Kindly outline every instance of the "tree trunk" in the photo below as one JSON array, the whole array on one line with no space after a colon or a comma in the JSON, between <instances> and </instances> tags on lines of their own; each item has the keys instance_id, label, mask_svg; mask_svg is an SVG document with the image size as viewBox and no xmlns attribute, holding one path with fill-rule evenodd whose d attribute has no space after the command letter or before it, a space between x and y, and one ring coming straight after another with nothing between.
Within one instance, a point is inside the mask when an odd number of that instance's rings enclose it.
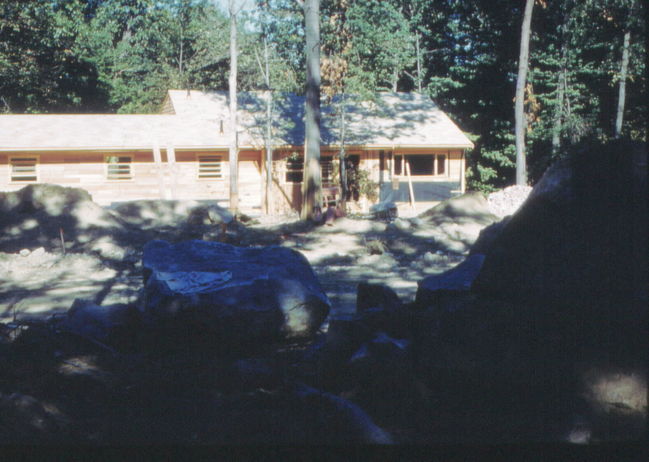
<instances>
[{"instance_id":1,"label":"tree trunk","mask_svg":"<svg viewBox=\"0 0 649 462\"><path fill-rule=\"evenodd\" d=\"M321 82L320 73L320 31L319 22L320 0L305 0L303 5L305 18L306 46L306 91L305 114L305 158L302 191L302 204L301 215L302 219L313 218L316 208L320 207L322 200L322 187L320 165L320 87Z\"/></svg>"},{"instance_id":2,"label":"tree trunk","mask_svg":"<svg viewBox=\"0 0 649 462\"><path fill-rule=\"evenodd\" d=\"M346 207L347 179L345 161L346 154L345 149L346 123L345 93L341 93L341 134L340 139L341 145L339 155L339 171L341 191L340 204L343 211L345 211Z\"/></svg>"},{"instance_id":3,"label":"tree trunk","mask_svg":"<svg viewBox=\"0 0 649 462\"><path fill-rule=\"evenodd\" d=\"M529 43L531 28L531 20L534 0L526 0L521 33L521 38L519 59L518 74L516 86L515 109L515 133L516 155L516 185L525 185L527 182L527 178L525 152L525 135L526 123L524 109L525 90L529 56Z\"/></svg>"},{"instance_id":4,"label":"tree trunk","mask_svg":"<svg viewBox=\"0 0 649 462\"><path fill-rule=\"evenodd\" d=\"M230 192L230 210L236 218L238 211L238 170L237 109L237 18L237 14L235 11L234 0L230 0L229 6L230 8L230 73L228 81L229 88L230 110L230 120L231 124L229 150Z\"/></svg>"},{"instance_id":5,"label":"tree trunk","mask_svg":"<svg viewBox=\"0 0 649 462\"><path fill-rule=\"evenodd\" d=\"M270 85L269 60L268 45L267 38L264 38L265 77L266 89L267 92L266 97L266 153L266 183L265 206L267 215L271 213L272 177L272 167L271 126L272 122L271 118L272 102L272 93Z\"/></svg>"},{"instance_id":6,"label":"tree trunk","mask_svg":"<svg viewBox=\"0 0 649 462\"><path fill-rule=\"evenodd\" d=\"M552 133L552 157L554 158L557 156L561 146L561 137L563 113L564 87L565 71L566 73L565 67L562 67L558 75L557 90L557 100L555 104Z\"/></svg>"},{"instance_id":7,"label":"tree trunk","mask_svg":"<svg viewBox=\"0 0 649 462\"><path fill-rule=\"evenodd\" d=\"M416 34L416 39L415 44L416 48L417 80L416 84L417 84L418 93L422 94L422 75L421 62L422 60L420 46L420 36L418 32Z\"/></svg>"},{"instance_id":8,"label":"tree trunk","mask_svg":"<svg viewBox=\"0 0 649 462\"><path fill-rule=\"evenodd\" d=\"M618 139L621 135L625 102L625 90L629 59L630 31L625 31L624 38L623 51L620 71L619 84L618 104L616 117L614 137Z\"/></svg>"}]
</instances>

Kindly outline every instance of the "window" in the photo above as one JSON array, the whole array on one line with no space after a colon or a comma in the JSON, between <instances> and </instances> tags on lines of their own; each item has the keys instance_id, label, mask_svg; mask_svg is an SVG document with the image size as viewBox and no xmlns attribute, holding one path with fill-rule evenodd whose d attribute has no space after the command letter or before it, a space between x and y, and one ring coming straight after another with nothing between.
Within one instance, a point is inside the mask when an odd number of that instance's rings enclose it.
<instances>
[{"instance_id":1,"label":"window","mask_svg":"<svg viewBox=\"0 0 649 462\"><path fill-rule=\"evenodd\" d=\"M36 182L38 179L38 175L37 168L38 158L34 156L26 156L22 157L10 157L11 173L11 182Z\"/></svg>"},{"instance_id":2,"label":"window","mask_svg":"<svg viewBox=\"0 0 649 462\"><path fill-rule=\"evenodd\" d=\"M108 180L129 180L133 178L131 166L132 162L132 156L106 156L106 172Z\"/></svg>"},{"instance_id":3,"label":"window","mask_svg":"<svg viewBox=\"0 0 649 462\"><path fill-rule=\"evenodd\" d=\"M425 155L423 156L406 156L406 159L409 164L410 168L410 174L413 176L419 176L434 175L434 164L435 156L429 156Z\"/></svg>"},{"instance_id":4,"label":"window","mask_svg":"<svg viewBox=\"0 0 649 462\"><path fill-rule=\"evenodd\" d=\"M321 169L322 185L325 186L333 184L334 180L333 175L333 166L332 157L321 157L320 161Z\"/></svg>"},{"instance_id":5,"label":"window","mask_svg":"<svg viewBox=\"0 0 649 462\"><path fill-rule=\"evenodd\" d=\"M304 160L303 157L297 155L293 155L287 158L286 169L286 174L285 181L288 183L301 183L303 179ZM325 156L320 159L322 185L326 186L334 184L335 180L333 176L334 171L333 164L333 158L330 156Z\"/></svg>"},{"instance_id":6,"label":"window","mask_svg":"<svg viewBox=\"0 0 649 462\"><path fill-rule=\"evenodd\" d=\"M288 183L301 183L303 178L303 174L304 162L302 157L292 156L287 159L286 168L286 172L285 181Z\"/></svg>"},{"instance_id":7,"label":"window","mask_svg":"<svg viewBox=\"0 0 649 462\"><path fill-rule=\"evenodd\" d=\"M441 176L446 175L446 162L447 156L443 154L432 154L428 155L394 155L394 176L408 175L407 174L404 161L409 163L410 168L410 174L413 176Z\"/></svg>"},{"instance_id":8,"label":"window","mask_svg":"<svg viewBox=\"0 0 649 462\"><path fill-rule=\"evenodd\" d=\"M436 156L437 160L437 167L436 174L439 175L444 175L446 170L446 155L438 155Z\"/></svg>"},{"instance_id":9,"label":"window","mask_svg":"<svg viewBox=\"0 0 649 462\"><path fill-rule=\"evenodd\" d=\"M198 179L219 179L223 178L222 167L222 155L199 155L198 158Z\"/></svg>"}]
</instances>

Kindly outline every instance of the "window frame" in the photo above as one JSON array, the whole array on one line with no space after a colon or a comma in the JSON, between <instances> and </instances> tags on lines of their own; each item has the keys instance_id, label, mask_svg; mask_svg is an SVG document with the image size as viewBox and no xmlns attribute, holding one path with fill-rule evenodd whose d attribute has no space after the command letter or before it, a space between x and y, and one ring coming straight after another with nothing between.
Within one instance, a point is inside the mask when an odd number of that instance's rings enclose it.
<instances>
[{"instance_id":1,"label":"window frame","mask_svg":"<svg viewBox=\"0 0 649 462\"><path fill-rule=\"evenodd\" d=\"M216 153L214 154L196 154L196 179L200 181L223 181L225 177L224 172L225 170L223 165L224 163L224 153ZM201 158L218 158L218 161L202 161L207 163L211 163L218 164L218 176L201 176L201 164L202 162ZM209 169L209 165L205 167ZM203 174L207 174L204 171Z\"/></svg>"},{"instance_id":2,"label":"window frame","mask_svg":"<svg viewBox=\"0 0 649 462\"><path fill-rule=\"evenodd\" d=\"M284 184L302 184L304 177L304 156L290 156L290 155L286 157L285 163ZM300 180L298 181L288 180L289 174L294 174L296 173L300 173ZM292 162L299 162L302 166L299 168L289 168L289 164Z\"/></svg>"},{"instance_id":3,"label":"window frame","mask_svg":"<svg viewBox=\"0 0 649 462\"><path fill-rule=\"evenodd\" d=\"M29 184L38 183L40 178L40 155L36 154L31 154L29 155L13 155L9 156L8 161L9 170L8 168L9 182L12 184ZM17 159L34 159L34 180L16 180L14 173L14 164L13 162ZM21 175L26 177L27 175Z\"/></svg>"},{"instance_id":4,"label":"window frame","mask_svg":"<svg viewBox=\"0 0 649 462\"><path fill-rule=\"evenodd\" d=\"M127 182L134 181L135 176L134 167L134 154L104 154L104 166L105 180L109 182L115 182L122 183ZM109 171L111 166L115 166L116 165L128 165L128 177L112 177ZM119 161L115 163L111 163L107 160L110 158L117 158L118 160L122 158L129 158L129 162L123 162Z\"/></svg>"},{"instance_id":5,"label":"window frame","mask_svg":"<svg viewBox=\"0 0 649 462\"><path fill-rule=\"evenodd\" d=\"M326 156L321 156L320 161L321 181L323 187L328 187L337 186L336 181L333 174L334 172L334 155ZM326 164L329 171L329 174L327 178L328 182L325 182L325 169L323 168Z\"/></svg>"},{"instance_id":6,"label":"window frame","mask_svg":"<svg viewBox=\"0 0 649 462\"><path fill-rule=\"evenodd\" d=\"M393 177L398 178L408 177L405 171L405 165L403 162L407 156L433 156L433 169L432 173L424 175L414 174L410 173L412 178L449 178L450 160L450 153L400 153L398 154L393 154L392 159L393 164L392 169ZM440 174L438 171L438 166L439 158L443 156L444 158L444 172ZM401 173L397 173L397 162L401 163Z\"/></svg>"}]
</instances>

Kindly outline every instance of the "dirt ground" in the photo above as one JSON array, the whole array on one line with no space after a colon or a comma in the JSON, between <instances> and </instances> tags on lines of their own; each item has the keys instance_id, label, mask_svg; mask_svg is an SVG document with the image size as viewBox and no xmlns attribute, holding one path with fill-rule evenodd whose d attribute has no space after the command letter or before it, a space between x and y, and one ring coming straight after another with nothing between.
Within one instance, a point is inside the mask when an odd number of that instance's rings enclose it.
<instances>
[{"instance_id":1,"label":"dirt ground","mask_svg":"<svg viewBox=\"0 0 649 462\"><path fill-rule=\"evenodd\" d=\"M317 225L287 217L243 217L223 230L224 210L194 212L188 204L139 203L120 210L104 210L72 191L64 201L48 202L47 197L62 197L33 190L33 196L0 198L0 363L0 443L68 442L103 443L237 443L382 442L373 423L389 433L393 442L473 442L566 440L584 442L600 434L610 437L609 425L617 429L613 439L623 439L626 431L636 435L645 424L636 409L646 409L646 377L622 369L603 381L600 374L592 373L592 400L611 402L615 412L606 410L593 418L584 400L562 390L578 389L560 367L564 346L556 344L552 378L532 382L535 349L516 341L535 325L519 320L520 306L510 306L498 300L457 299L467 309L449 319L444 331L437 330L437 319L424 309L392 340L383 333L364 339L367 333L352 331L348 338L363 343L344 353L336 351L335 327L345 326L344 314L354 312L359 282L382 283L393 289L404 303L414 300L418 281L463 262L481 230L509 213L523 201L502 192L494 207L481 194L466 194L415 216L394 219L351 216L335 220L331 225ZM136 322L104 343L56 327L58 316L66 313L77 297L102 305L137 302L142 290L142 247L151 238L175 242L191 239L216 240L242 246L280 245L300 251L311 264L333 308L321 332L307 342L230 348L187 329L155 332ZM358 325L373 326L371 316ZM373 424L358 424L371 417ZM400 347L410 342L418 348Z\"/></svg>"},{"instance_id":2,"label":"dirt ground","mask_svg":"<svg viewBox=\"0 0 649 462\"><path fill-rule=\"evenodd\" d=\"M489 221L460 226L454 231L456 236L436 236L436 222L418 218L401 218L394 221L356 217L339 218L331 225L315 225L297 220L276 224L277 219L261 219L230 225L225 241L245 246L280 245L300 251L311 264L332 304L332 317L355 310L357 286L359 282L383 283L394 289L404 302L411 301L415 296L418 281L428 275L443 272L462 261L468 250L467 244L476 238L481 227ZM190 238L222 239L219 225L199 225L192 228L171 225L136 231L117 242L107 241L110 252L68 250L64 256L62 249L55 246L48 251L41 247L30 249L26 241L24 249L14 253L0 253L0 292L0 322L40 318L66 312L76 297L88 299L102 305L136 302L141 286L141 251L143 243L152 238L162 238L173 242Z\"/></svg>"}]
</instances>

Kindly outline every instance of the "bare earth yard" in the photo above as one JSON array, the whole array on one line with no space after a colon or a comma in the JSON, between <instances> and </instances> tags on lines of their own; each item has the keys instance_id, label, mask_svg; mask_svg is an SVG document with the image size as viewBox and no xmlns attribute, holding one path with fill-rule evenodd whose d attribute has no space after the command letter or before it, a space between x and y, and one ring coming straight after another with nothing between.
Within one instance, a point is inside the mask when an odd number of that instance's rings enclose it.
<instances>
[{"instance_id":1,"label":"bare earth yard","mask_svg":"<svg viewBox=\"0 0 649 462\"><path fill-rule=\"evenodd\" d=\"M416 293L418 281L429 275L445 271L462 261L482 228L495 220L479 216L472 219L442 216L443 221L423 218L400 218L391 223L386 220L362 218L344 218L336 220L331 226L316 226L295 220L279 224L277 219L261 219L231 227L226 238L229 242L245 246L266 245L281 245L300 251L310 262L332 304L332 316L354 311L356 301L356 289L359 282L382 283L394 289L404 302L411 301ZM28 238L12 240L12 246L20 251L0 254L0 322L45 317L68 310L75 298L89 299L98 304L129 303L136 300L142 284L141 269L141 245L149 239L160 238L175 241L191 238L217 239L219 227L201 224L192 228L178 225L177 221L161 216L156 226L145 230L139 229L116 240L106 235L93 240L93 246L70 250L64 255L58 242L53 242L48 252ZM39 228L40 222L24 220L16 229L20 234L25 227ZM14 230L5 230L6 235Z\"/></svg>"}]
</instances>

